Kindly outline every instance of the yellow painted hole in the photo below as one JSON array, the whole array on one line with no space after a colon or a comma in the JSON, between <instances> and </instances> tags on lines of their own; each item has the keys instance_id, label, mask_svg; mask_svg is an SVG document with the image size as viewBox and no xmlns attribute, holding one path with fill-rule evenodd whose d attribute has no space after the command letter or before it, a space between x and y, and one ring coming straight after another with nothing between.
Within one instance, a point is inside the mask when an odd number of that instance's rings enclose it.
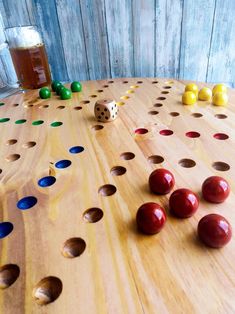
<instances>
[{"instance_id":1,"label":"yellow painted hole","mask_svg":"<svg viewBox=\"0 0 235 314\"><path fill-rule=\"evenodd\" d=\"M126 100L130 98L129 96L121 96L120 99Z\"/></svg>"},{"instance_id":2,"label":"yellow painted hole","mask_svg":"<svg viewBox=\"0 0 235 314\"><path fill-rule=\"evenodd\" d=\"M116 103L118 106L122 106L126 104L123 102L118 102Z\"/></svg>"},{"instance_id":3,"label":"yellow painted hole","mask_svg":"<svg viewBox=\"0 0 235 314\"><path fill-rule=\"evenodd\" d=\"M125 92L129 94L134 93L134 90L128 90Z\"/></svg>"},{"instance_id":4,"label":"yellow painted hole","mask_svg":"<svg viewBox=\"0 0 235 314\"><path fill-rule=\"evenodd\" d=\"M169 84L170 85L174 84L174 81L166 81L165 84L168 85Z\"/></svg>"},{"instance_id":5,"label":"yellow painted hole","mask_svg":"<svg viewBox=\"0 0 235 314\"><path fill-rule=\"evenodd\" d=\"M139 86L137 85L134 85L130 86L130 88L135 89L135 88L139 88Z\"/></svg>"}]
</instances>

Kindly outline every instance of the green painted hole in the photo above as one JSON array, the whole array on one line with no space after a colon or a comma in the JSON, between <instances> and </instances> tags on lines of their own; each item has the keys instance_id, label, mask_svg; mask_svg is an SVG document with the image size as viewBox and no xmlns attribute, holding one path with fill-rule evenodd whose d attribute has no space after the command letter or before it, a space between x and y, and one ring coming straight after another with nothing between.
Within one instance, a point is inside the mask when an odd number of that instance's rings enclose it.
<instances>
[{"instance_id":1,"label":"green painted hole","mask_svg":"<svg viewBox=\"0 0 235 314\"><path fill-rule=\"evenodd\" d=\"M32 122L32 125L40 125L44 123L44 121L42 120L36 120Z\"/></svg>"},{"instance_id":2,"label":"green painted hole","mask_svg":"<svg viewBox=\"0 0 235 314\"><path fill-rule=\"evenodd\" d=\"M58 121L51 123L52 128L53 127L57 127L62 125L63 123L59 121Z\"/></svg>"},{"instance_id":3,"label":"green painted hole","mask_svg":"<svg viewBox=\"0 0 235 314\"><path fill-rule=\"evenodd\" d=\"M0 123L8 122L10 119L11 118L1 118L0 121Z\"/></svg>"},{"instance_id":4,"label":"green painted hole","mask_svg":"<svg viewBox=\"0 0 235 314\"><path fill-rule=\"evenodd\" d=\"M26 122L28 120L24 119L19 119L21 120L17 120L16 119L15 124L22 124Z\"/></svg>"},{"instance_id":5,"label":"green painted hole","mask_svg":"<svg viewBox=\"0 0 235 314\"><path fill-rule=\"evenodd\" d=\"M2 102L1 103L0 101L0 106L2 106L6 104Z\"/></svg>"}]
</instances>

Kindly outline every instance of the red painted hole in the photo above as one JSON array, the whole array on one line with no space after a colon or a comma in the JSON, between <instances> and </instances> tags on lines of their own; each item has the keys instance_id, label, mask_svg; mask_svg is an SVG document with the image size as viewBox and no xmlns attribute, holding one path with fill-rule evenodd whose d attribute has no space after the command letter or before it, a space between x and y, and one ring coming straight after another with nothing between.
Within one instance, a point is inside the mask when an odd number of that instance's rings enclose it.
<instances>
[{"instance_id":1,"label":"red painted hole","mask_svg":"<svg viewBox=\"0 0 235 314\"><path fill-rule=\"evenodd\" d=\"M197 138L200 137L200 133L199 133L195 131L190 131L185 134L187 137L193 138Z\"/></svg>"},{"instance_id":2,"label":"red painted hole","mask_svg":"<svg viewBox=\"0 0 235 314\"><path fill-rule=\"evenodd\" d=\"M161 135L168 136L173 134L174 132L173 131L168 129L163 129L165 130L162 130L159 132Z\"/></svg>"},{"instance_id":3,"label":"red painted hole","mask_svg":"<svg viewBox=\"0 0 235 314\"><path fill-rule=\"evenodd\" d=\"M213 137L219 140L225 140L229 138L230 137L226 134L222 133L217 133L213 135Z\"/></svg>"},{"instance_id":4,"label":"red painted hole","mask_svg":"<svg viewBox=\"0 0 235 314\"><path fill-rule=\"evenodd\" d=\"M139 128L135 130L135 133L138 134L144 134L148 133L148 130L144 128Z\"/></svg>"}]
</instances>

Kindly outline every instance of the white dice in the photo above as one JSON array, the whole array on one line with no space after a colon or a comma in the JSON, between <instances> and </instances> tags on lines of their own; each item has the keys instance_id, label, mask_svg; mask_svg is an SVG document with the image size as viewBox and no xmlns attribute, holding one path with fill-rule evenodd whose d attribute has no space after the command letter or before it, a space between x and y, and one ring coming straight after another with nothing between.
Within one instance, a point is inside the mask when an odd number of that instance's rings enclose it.
<instances>
[{"instance_id":1,"label":"white dice","mask_svg":"<svg viewBox=\"0 0 235 314\"><path fill-rule=\"evenodd\" d=\"M103 122L109 122L114 120L117 118L118 110L117 104L116 104L114 100L108 99L103 99L97 101L94 108L94 113L97 120Z\"/></svg>"}]
</instances>

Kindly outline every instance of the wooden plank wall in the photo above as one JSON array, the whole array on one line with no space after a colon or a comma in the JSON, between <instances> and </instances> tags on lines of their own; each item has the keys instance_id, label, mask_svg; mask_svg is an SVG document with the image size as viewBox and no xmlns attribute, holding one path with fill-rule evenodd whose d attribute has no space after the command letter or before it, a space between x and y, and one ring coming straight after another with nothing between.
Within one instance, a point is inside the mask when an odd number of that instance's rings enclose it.
<instances>
[{"instance_id":1,"label":"wooden plank wall","mask_svg":"<svg viewBox=\"0 0 235 314\"><path fill-rule=\"evenodd\" d=\"M51 68L54 78L65 81L76 79L80 80L99 79L113 77L144 76L156 76L180 78L212 82L218 82L222 81L234 86L235 82L235 1L226 0L85 0L0 0L0 9L5 27L33 24L37 25L42 33L47 49Z\"/></svg>"}]
</instances>

